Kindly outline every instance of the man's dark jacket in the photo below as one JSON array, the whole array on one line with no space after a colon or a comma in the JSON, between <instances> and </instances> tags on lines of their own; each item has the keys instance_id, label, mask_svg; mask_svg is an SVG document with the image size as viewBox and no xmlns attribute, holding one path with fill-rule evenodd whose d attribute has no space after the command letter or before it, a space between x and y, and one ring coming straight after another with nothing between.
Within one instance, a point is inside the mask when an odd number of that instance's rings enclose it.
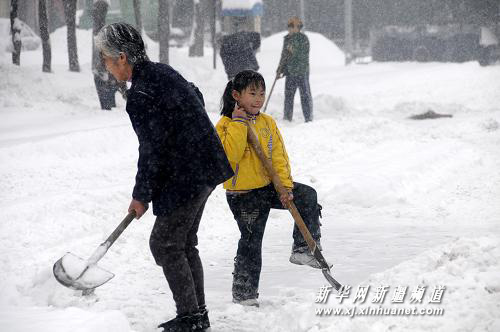
<instances>
[{"instance_id":1,"label":"man's dark jacket","mask_svg":"<svg viewBox=\"0 0 500 332\"><path fill-rule=\"evenodd\" d=\"M284 38L283 47L280 60L279 71L288 76L305 76L309 71L309 59L310 45L308 37L303 32L296 32L298 33L287 34Z\"/></svg>"},{"instance_id":2,"label":"man's dark jacket","mask_svg":"<svg viewBox=\"0 0 500 332\"><path fill-rule=\"evenodd\" d=\"M255 54L261 43L260 34L256 32L241 31L230 35L222 37L221 42L220 55L224 65L228 78L232 78L241 71L249 69L256 71L259 69Z\"/></svg>"},{"instance_id":3,"label":"man's dark jacket","mask_svg":"<svg viewBox=\"0 0 500 332\"><path fill-rule=\"evenodd\" d=\"M163 216L170 214L183 203L197 195L202 188L207 185L214 187L233 176L233 172L214 127L205 111L202 95L194 85L186 80L169 65L145 61L134 66L132 76L132 84L128 94L126 109L139 140L139 156L136 182L133 192L133 198L144 203L152 201L154 215Z\"/></svg>"}]
</instances>

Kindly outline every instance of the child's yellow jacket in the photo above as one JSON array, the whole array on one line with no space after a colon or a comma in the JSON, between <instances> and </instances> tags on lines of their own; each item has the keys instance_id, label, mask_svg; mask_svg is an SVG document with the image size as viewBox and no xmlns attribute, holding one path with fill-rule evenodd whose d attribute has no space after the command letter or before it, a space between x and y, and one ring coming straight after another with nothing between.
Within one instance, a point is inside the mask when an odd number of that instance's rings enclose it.
<instances>
[{"instance_id":1,"label":"child's yellow jacket","mask_svg":"<svg viewBox=\"0 0 500 332\"><path fill-rule=\"evenodd\" d=\"M235 174L232 178L224 182L224 188L228 190L249 190L267 186L271 181L271 179L258 157L256 153L247 141L247 131L249 125L253 126L256 132L263 151L267 157L271 160L274 168L278 174L284 186L288 188L293 188L293 181L291 175L291 169L288 157L283 140L275 121L272 117L266 114L258 114L254 120L245 120L237 119L233 120L227 116L223 116L216 125L217 132L221 140L228 159L232 167Z\"/></svg>"}]
</instances>

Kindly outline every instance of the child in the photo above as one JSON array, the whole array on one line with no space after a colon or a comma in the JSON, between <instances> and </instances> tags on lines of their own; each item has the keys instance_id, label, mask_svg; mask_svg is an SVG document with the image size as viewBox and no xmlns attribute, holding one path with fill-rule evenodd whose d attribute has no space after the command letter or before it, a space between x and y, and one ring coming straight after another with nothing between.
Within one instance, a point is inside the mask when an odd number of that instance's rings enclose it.
<instances>
[{"instance_id":1,"label":"child","mask_svg":"<svg viewBox=\"0 0 500 332\"><path fill-rule=\"evenodd\" d=\"M286 202L293 200L297 207L313 238L319 245L320 233L319 213L321 208L318 204L316 191L312 187L292 181L289 159L282 138L275 121L270 115L259 113L265 99L265 82L260 74L251 70L246 70L237 74L227 85L222 98L222 117L216 126L217 132L223 144L226 154L235 173L233 177L224 183L224 187L227 191L227 201L237 223L241 234L235 259L232 290L233 302L248 305L258 306L258 290L262 261L261 249L263 236L270 208L283 209ZM270 178L256 153L246 140L250 124L254 128L263 151L272 163L283 184L289 191L287 195L280 196L275 190ZM296 225L293 232L294 240L290 262L301 265L309 265L316 268L320 268L319 264L310 253L306 243Z\"/></svg>"}]
</instances>

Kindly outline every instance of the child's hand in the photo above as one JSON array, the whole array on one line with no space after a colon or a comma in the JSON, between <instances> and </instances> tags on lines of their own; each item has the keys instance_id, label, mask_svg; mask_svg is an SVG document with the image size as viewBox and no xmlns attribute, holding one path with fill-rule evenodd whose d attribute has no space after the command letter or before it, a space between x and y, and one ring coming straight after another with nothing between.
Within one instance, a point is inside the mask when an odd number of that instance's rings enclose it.
<instances>
[{"instance_id":1,"label":"child's hand","mask_svg":"<svg viewBox=\"0 0 500 332\"><path fill-rule=\"evenodd\" d=\"M283 207L287 208L288 207L288 203L293 201L293 193L290 191L287 192L287 193L280 195L280 200L283 206Z\"/></svg>"},{"instance_id":2,"label":"child's hand","mask_svg":"<svg viewBox=\"0 0 500 332\"><path fill-rule=\"evenodd\" d=\"M232 119L237 118L241 118L248 119L246 111L236 103L234 109L232 113Z\"/></svg>"}]
</instances>

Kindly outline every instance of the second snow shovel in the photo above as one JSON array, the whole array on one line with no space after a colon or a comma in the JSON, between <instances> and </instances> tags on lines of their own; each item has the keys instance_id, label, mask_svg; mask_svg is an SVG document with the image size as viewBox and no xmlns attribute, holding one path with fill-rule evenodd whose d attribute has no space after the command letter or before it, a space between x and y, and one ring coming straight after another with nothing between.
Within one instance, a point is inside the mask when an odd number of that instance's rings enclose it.
<instances>
[{"instance_id":1,"label":"second snow shovel","mask_svg":"<svg viewBox=\"0 0 500 332\"><path fill-rule=\"evenodd\" d=\"M95 251L89 259L85 260L69 252L57 261L55 263L53 267L53 272L56 280L63 285L72 289L79 290L89 293L97 287L105 283L114 277L114 274L98 266L97 263L106 253L111 246L136 216L135 211L128 214L113 232Z\"/></svg>"},{"instance_id":2,"label":"second snow shovel","mask_svg":"<svg viewBox=\"0 0 500 332\"><path fill-rule=\"evenodd\" d=\"M316 258L320 265L324 276L327 280L337 291L341 292L342 285L334 279L331 273L329 264L328 264L311 235L300 214L293 201L292 201L287 204L288 209L292 215L297 226L304 238L312 255ZM253 147L271 178L276 190L280 195L288 192L282 184L280 179L269 160L265 155L262 150L256 134L251 124L248 128L248 140L251 146Z\"/></svg>"},{"instance_id":3,"label":"second snow shovel","mask_svg":"<svg viewBox=\"0 0 500 332\"><path fill-rule=\"evenodd\" d=\"M265 113L271 96L277 80L283 77L282 75L277 73L282 73L281 72L283 67L288 61L288 57L289 59L290 55L288 52L283 61L278 67L277 72L269 93L267 96L265 104L263 108L262 112Z\"/></svg>"},{"instance_id":4,"label":"second snow shovel","mask_svg":"<svg viewBox=\"0 0 500 332\"><path fill-rule=\"evenodd\" d=\"M269 93L266 100L265 104L263 108L263 113L265 113L271 96L275 85L277 80L280 78L277 74L274 80Z\"/></svg>"}]
</instances>

